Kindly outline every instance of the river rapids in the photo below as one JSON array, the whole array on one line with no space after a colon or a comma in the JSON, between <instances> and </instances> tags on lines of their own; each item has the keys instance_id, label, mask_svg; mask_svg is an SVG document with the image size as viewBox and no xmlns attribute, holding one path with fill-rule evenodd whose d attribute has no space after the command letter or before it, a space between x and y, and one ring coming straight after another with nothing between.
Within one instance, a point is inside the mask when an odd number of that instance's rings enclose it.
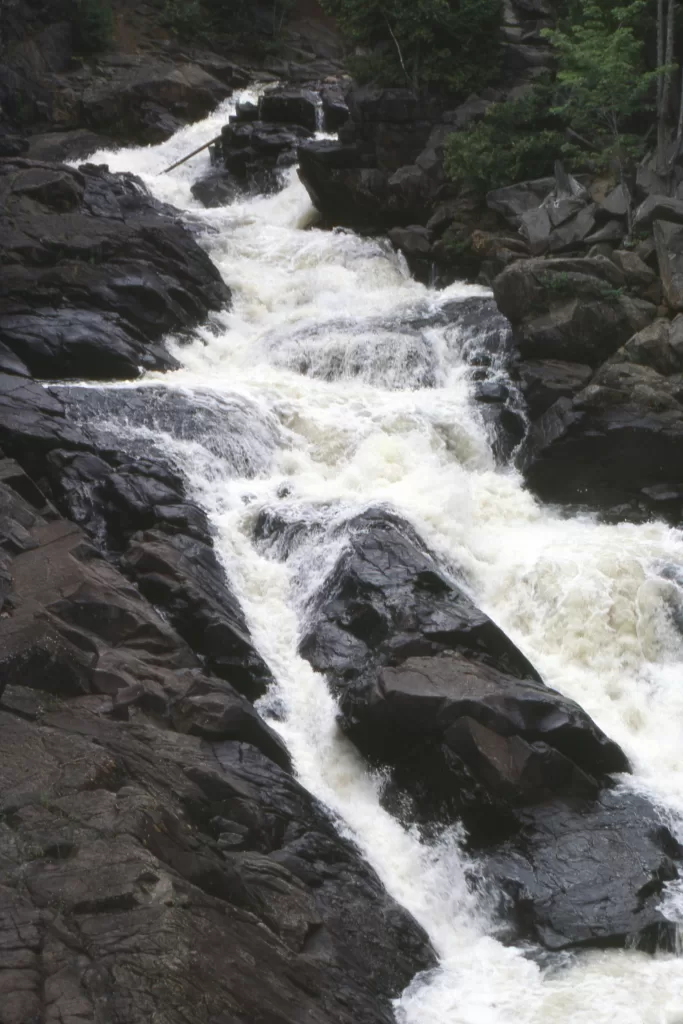
<instances>
[{"instance_id":1,"label":"river rapids","mask_svg":"<svg viewBox=\"0 0 683 1024\"><path fill-rule=\"evenodd\" d=\"M208 211L192 198L189 186L208 169L208 154L201 154L167 175L163 169L217 133L234 109L234 100L161 145L93 154L90 161L139 175L156 197L181 209L233 292L232 309L212 316L190 340L167 339L182 369L109 388L179 388L200 407L225 410L226 436L172 432L118 419L119 434L159 447L184 474L192 497L206 509L215 529L217 549L245 610L255 641L278 681L260 707L290 747L300 782L328 806L342 831L354 839L389 891L425 928L440 959L439 968L417 978L395 1003L396 1018L407 1024L683 1024L683 957L616 950L583 952L546 965L497 940L497 924L481 894L470 891L457 830L428 843L393 818L380 804L381 779L372 775L335 724L336 706L324 680L296 652L308 598L328 570L336 552L312 541L284 564L253 543L253 525L260 510L278 506L289 520L326 519L340 523L370 505L389 505L413 524L432 549L462 572L471 595L529 657L549 685L574 698L627 753L635 769L627 784L652 798L683 841L683 637L675 622L683 605L683 534L661 523L601 525L588 515L570 518L535 501L514 469L495 460L489 430L472 397L472 372L463 352L473 339L437 316L448 305L489 295L485 288L457 283L439 292L411 280L404 263L387 242L315 229L315 210L293 170L279 194L246 199ZM669 892L666 914L683 921L683 893Z\"/></svg>"}]
</instances>

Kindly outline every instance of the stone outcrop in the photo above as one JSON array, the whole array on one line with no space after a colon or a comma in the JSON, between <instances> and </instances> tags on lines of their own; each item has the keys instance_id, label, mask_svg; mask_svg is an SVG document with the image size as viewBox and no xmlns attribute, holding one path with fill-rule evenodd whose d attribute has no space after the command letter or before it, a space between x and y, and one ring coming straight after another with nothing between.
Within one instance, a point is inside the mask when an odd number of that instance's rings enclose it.
<instances>
[{"instance_id":1,"label":"stone outcrop","mask_svg":"<svg viewBox=\"0 0 683 1024\"><path fill-rule=\"evenodd\" d=\"M523 358L561 360L598 366L633 334L647 326L656 316L656 306L628 292L626 276L614 262L602 256L594 257L520 261L505 269L494 281L494 296L501 312L510 320L519 350Z\"/></svg>"},{"instance_id":2,"label":"stone outcrop","mask_svg":"<svg viewBox=\"0 0 683 1024\"><path fill-rule=\"evenodd\" d=\"M681 357L682 317L673 321L659 320L633 337L602 366L583 389L554 403L534 424L520 454L520 462L530 486L547 500L583 503L606 510L611 518L644 518L653 513L679 519L683 510L683 491L680 480L680 468L683 458L683 361Z\"/></svg>"},{"instance_id":3,"label":"stone outcrop","mask_svg":"<svg viewBox=\"0 0 683 1024\"><path fill-rule=\"evenodd\" d=\"M609 773L629 771L625 755L576 704L545 686L534 669L499 628L472 602L455 576L445 570L408 525L386 510L373 509L331 529L313 516L290 521L274 510L262 514L255 530L260 543L279 557L306 557L307 544L341 547L341 551L320 589L309 598L300 650L316 669L325 673L340 701L340 726L372 763L392 770L385 797L397 812L430 824L462 818L468 830L468 845L506 895L511 931L553 950L579 945L628 945L633 942L651 948L674 941L674 930L658 908L665 881L678 877L682 852L650 804L626 791L613 789ZM596 876L595 861L611 866ZM619 872L619 885L613 886L613 868Z\"/></svg>"},{"instance_id":4,"label":"stone outcrop","mask_svg":"<svg viewBox=\"0 0 683 1024\"><path fill-rule=\"evenodd\" d=\"M177 1023L189 1017L201 1024L255 1020L266 1011L271 1021L291 1024L304 1018L319 1024L391 1024L391 1002L416 971L434 964L424 933L388 897L353 845L340 837L322 809L292 778L282 742L228 682L211 675L191 648L112 564L103 558L80 527L63 519L13 461L2 459L0 487L0 766L0 932L3 951L2 1017L5 1024L20 1024L44 1016L88 1020L113 1013L130 1024L142 1024L155 1015Z\"/></svg>"},{"instance_id":5,"label":"stone outcrop","mask_svg":"<svg viewBox=\"0 0 683 1024\"><path fill-rule=\"evenodd\" d=\"M140 180L131 175L111 175L106 168L85 164L78 170L64 165L21 159L0 160L0 258L4 267L0 282L0 342L14 353L35 377L136 377L141 369L168 369L175 364L160 342L165 334L192 326L229 302L230 293L213 264L180 222L176 212L152 199Z\"/></svg>"}]
</instances>

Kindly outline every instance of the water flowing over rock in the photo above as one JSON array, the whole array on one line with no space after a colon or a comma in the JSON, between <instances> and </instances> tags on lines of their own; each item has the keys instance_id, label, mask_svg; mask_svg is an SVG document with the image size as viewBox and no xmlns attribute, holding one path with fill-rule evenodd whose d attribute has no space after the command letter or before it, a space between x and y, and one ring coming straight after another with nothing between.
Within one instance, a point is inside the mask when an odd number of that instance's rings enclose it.
<instances>
[{"instance_id":1,"label":"water flowing over rock","mask_svg":"<svg viewBox=\"0 0 683 1024\"><path fill-rule=\"evenodd\" d=\"M440 819L457 813L466 823L472 848L483 853L486 875L495 877L513 903L520 933L554 950L579 944L675 945L675 929L658 910L665 881L677 878L683 852L647 801L605 790L608 773L629 771L628 760L577 705L544 686L537 673L503 633L443 570L407 525L386 512L372 510L346 524L348 536L330 574L308 604L301 651L317 670L324 671L339 696L342 728L371 762L392 767L391 789L410 793L417 818ZM608 865L600 877L595 876L595 861ZM612 886L613 871L620 877L620 887ZM267 519L259 530L268 537ZM593 908L596 901L604 908L596 915Z\"/></svg>"},{"instance_id":2,"label":"water flowing over rock","mask_svg":"<svg viewBox=\"0 0 683 1024\"><path fill-rule=\"evenodd\" d=\"M26 221L71 224L95 189L100 219L125 235L139 272L164 278L160 302L140 292L120 310L95 305L90 289L51 291L46 324L77 312L121 316L120 330L174 371L131 381L142 358L105 359L102 334L52 359L51 384L41 384L26 322L0 341L0 896L2 1024L45 1021L183 1024L439 1024L461 1018L474 1021L674 1023L680 1011L683 961L675 956L681 917L683 540L662 521L628 522L656 509L679 515L674 480L652 484L626 495L616 475L607 522L544 505L524 489L513 452L542 493L544 459L531 445L540 424L563 408L583 413L588 457L595 418L629 406L672 424L679 399L679 324L660 316L652 240L613 253L605 242L583 259L525 261L528 243L441 180L443 133L485 110L493 91L449 112L402 91L366 89L353 99L331 160L349 146L368 190L341 189L339 202L381 202L378 225L391 200L394 241L319 228L286 146L273 157L277 187L254 176L223 196L208 151L162 174L225 125L260 133L257 92L247 92L161 145L100 154L112 170L55 166L11 200ZM511 326L485 288L458 283L437 291L423 269L463 231L486 281L501 270ZM504 12L508 68L543 64L547 0L515 0ZM15 264L61 275L70 259L89 283L89 260L75 259L82 231L66 257L45 248L46 233L11 251ZM595 233L621 231L624 197L595 195ZM558 195L542 209L556 232L588 209ZM188 46L177 57L228 83L221 59ZM294 68L301 48L289 39L268 66ZM647 471L633 434L621 442L638 478ZM584 469L568 460L556 493L580 483ZM590 316L564 309L575 283ZM117 262L103 260L101 289L116 279ZM198 298L180 317L178 287ZM195 202L203 178L211 211Z\"/></svg>"}]
</instances>

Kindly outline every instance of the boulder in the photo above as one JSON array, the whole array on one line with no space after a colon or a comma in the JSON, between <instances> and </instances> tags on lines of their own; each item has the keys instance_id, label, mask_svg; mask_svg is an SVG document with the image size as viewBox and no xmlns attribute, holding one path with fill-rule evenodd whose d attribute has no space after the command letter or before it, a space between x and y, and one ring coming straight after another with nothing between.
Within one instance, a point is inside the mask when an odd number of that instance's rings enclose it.
<instances>
[{"instance_id":1,"label":"boulder","mask_svg":"<svg viewBox=\"0 0 683 1024\"><path fill-rule=\"evenodd\" d=\"M640 365L650 367L663 376L683 373L683 315L679 314L673 321L661 318L656 320L649 326L632 337L611 359L615 362L630 362Z\"/></svg>"},{"instance_id":2,"label":"boulder","mask_svg":"<svg viewBox=\"0 0 683 1024\"><path fill-rule=\"evenodd\" d=\"M295 125L270 124L257 121L227 125L221 131L221 149L224 167L229 173L232 180L241 186L258 192L276 190L280 184L278 172L296 163L298 146L312 135L308 129Z\"/></svg>"},{"instance_id":3,"label":"boulder","mask_svg":"<svg viewBox=\"0 0 683 1024\"><path fill-rule=\"evenodd\" d=\"M259 101L259 120L263 122L299 126L311 133L315 132L318 128L320 101L315 93L308 91L285 89L277 89L263 94Z\"/></svg>"},{"instance_id":4,"label":"boulder","mask_svg":"<svg viewBox=\"0 0 683 1024\"><path fill-rule=\"evenodd\" d=\"M176 65L145 59L137 66L115 68L107 79L91 82L83 91L80 102L82 123L91 130L127 140L137 140L145 144L162 142L183 125L204 117L231 94L231 87L196 64L190 63Z\"/></svg>"},{"instance_id":5,"label":"boulder","mask_svg":"<svg viewBox=\"0 0 683 1024\"><path fill-rule=\"evenodd\" d=\"M683 224L683 200L676 199L665 195L652 195L647 197L635 212L633 222L633 230L642 231L651 229L656 221L668 222L675 224Z\"/></svg>"},{"instance_id":6,"label":"boulder","mask_svg":"<svg viewBox=\"0 0 683 1024\"><path fill-rule=\"evenodd\" d=\"M664 297L665 301L670 308L676 311L683 311L683 212L679 223L672 223L668 220L656 219L653 224L653 231ZM683 211L683 201L681 207Z\"/></svg>"},{"instance_id":7,"label":"boulder","mask_svg":"<svg viewBox=\"0 0 683 1024\"><path fill-rule=\"evenodd\" d=\"M486 202L488 208L501 215L513 228L519 228L524 214L539 207L555 186L555 179L550 176L497 189L487 193Z\"/></svg>"},{"instance_id":8,"label":"boulder","mask_svg":"<svg viewBox=\"0 0 683 1024\"><path fill-rule=\"evenodd\" d=\"M616 945L655 953L675 950L675 924L663 916L660 907L667 883L679 876L682 849L647 800L623 789L603 792L595 801L571 802L559 801L525 810L517 815L521 828L493 854L484 867L486 879L512 901L518 929L525 938L553 951L575 946Z\"/></svg>"},{"instance_id":9,"label":"boulder","mask_svg":"<svg viewBox=\"0 0 683 1024\"><path fill-rule=\"evenodd\" d=\"M594 371L589 365L558 360L525 360L519 364L519 374L521 381L521 387L531 419L535 419L560 398L572 397L584 388L593 376Z\"/></svg>"},{"instance_id":10,"label":"boulder","mask_svg":"<svg viewBox=\"0 0 683 1024\"><path fill-rule=\"evenodd\" d=\"M620 518L645 517L650 511L679 513L683 496L680 492L680 467L683 456L683 388L680 374L666 377L650 367L623 361L616 361L616 357L601 368L588 387L572 398L561 398L536 421L520 452L519 462L529 486L545 500L586 504L609 512L615 508ZM659 496L665 493L674 498L673 509L667 509L659 504Z\"/></svg>"},{"instance_id":11,"label":"boulder","mask_svg":"<svg viewBox=\"0 0 683 1024\"><path fill-rule=\"evenodd\" d=\"M5 268L0 285L0 340L37 376L51 378L125 378L137 376L142 369L168 369L177 364L161 345L163 335L190 327L229 302L229 292L213 264L172 210L155 202L135 176L110 174L106 168L84 164L79 171L64 165L24 160L9 160L0 169L0 194L3 211L0 221L0 247Z\"/></svg>"},{"instance_id":12,"label":"boulder","mask_svg":"<svg viewBox=\"0 0 683 1024\"><path fill-rule=\"evenodd\" d=\"M192 184L191 189L192 196L209 209L232 204L244 191L244 184L236 181L233 173L219 168L213 168L205 175Z\"/></svg>"},{"instance_id":13,"label":"boulder","mask_svg":"<svg viewBox=\"0 0 683 1024\"><path fill-rule=\"evenodd\" d=\"M335 133L349 120L349 109L342 90L339 86L328 86L321 90L323 125L324 132Z\"/></svg>"},{"instance_id":14,"label":"boulder","mask_svg":"<svg viewBox=\"0 0 683 1024\"><path fill-rule=\"evenodd\" d=\"M413 225L405 228L395 228L389 231L388 235L393 245L407 256L412 257L424 257L429 254L431 246L431 239L429 230L419 225Z\"/></svg>"},{"instance_id":15,"label":"boulder","mask_svg":"<svg viewBox=\"0 0 683 1024\"><path fill-rule=\"evenodd\" d=\"M628 210L629 201L622 185L618 185L608 193L608 194L599 204L599 213L610 218L626 218Z\"/></svg>"},{"instance_id":16,"label":"boulder","mask_svg":"<svg viewBox=\"0 0 683 1024\"><path fill-rule=\"evenodd\" d=\"M511 934L553 950L585 945L657 947L658 938L672 944L675 930L658 908L665 883L679 877L683 852L648 800L612 788L608 773L629 770L624 754L573 701L546 687L510 640L467 597L452 571L441 566L408 525L386 510L372 509L345 522L311 511L292 519L275 510L262 512L257 528L259 543L299 564L315 551L334 548L340 551L325 581L309 601L301 652L317 670L324 671L340 702L340 725L371 763L391 768L384 795L399 814L429 825L461 817L468 831L468 848L477 860L477 879L483 875L502 895L500 913L508 918Z\"/></svg>"},{"instance_id":17,"label":"boulder","mask_svg":"<svg viewBox=\"0 0 683 1024\"><path fill-rule=\"evenodd\" d=\"M597 366L630 337L654 319L656 308L652 305L625 292L626 278L613 262L600 256L591 258L537 259L519 261L505 268L493 283L494 296L500 310L512 322L515 339L524 358L561 360Z\"/></svg>"},{"instance_id":18,"label":"boulder","mask_svg":"<svg viewBox=\"0 0 683 1024\"><path fill-rule=\"evenodd\" d=\"M309 624L299 648L316 670L325 672L339 698L342 728L372 762L392 766L395 783L413 793L422 813L443 803L464 816L473 834L495 830L496 815L502 821L509 806L547 800L555 791L580 795L596 791L606 772L628 770L627 760L576 705L545 687L531 666L500 629L474 605L453 577L449 577L407 524L383 510L370 510L345 525L348 533L344 549L309 610Z\"/></svg>"},{"instance_id":19,"label":"boulder","mask_svg":"<svg viewBox=\"0 0 683 1024\"><path fill-rule=\"evenodd\" d=\"M112 139L85 128L66 131L41 133L32 135L29 140L27 156L31 159L37 161L54 161L60 163L68 161L83 160L91 154L99 150L113 148L115 144Z\"/></svg>"}]
</instances>

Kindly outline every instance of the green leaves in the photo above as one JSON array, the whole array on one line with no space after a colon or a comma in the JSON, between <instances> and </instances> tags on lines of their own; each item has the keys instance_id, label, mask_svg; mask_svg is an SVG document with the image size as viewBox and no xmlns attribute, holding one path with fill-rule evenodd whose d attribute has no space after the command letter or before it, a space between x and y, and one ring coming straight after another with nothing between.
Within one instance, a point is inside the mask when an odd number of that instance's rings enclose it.
<instances>
[{"instance_id":1,"label":"green leaves","mask_svg":"<svg viewBox=\"0 0 683 1024\"><path fill-rule=\"evenodd\" d=\"M643 60L643 41L636 35L634 26L638 24L646 5L643 0L607 9L595 0L581 0L581 19L566 27L544 32L555 47L558 59L557 93L554 111L565 118L574 130L587 135L604 149L620 150L622 129L629 118L650 106L646 98L659 72L645 70Z\"/></svg>"},{"instance_id":2,"label":"green leaves","mask_svg":"<svg viewBox=\"0 0 683 1024\"><path fill-rule=\"evenodd\" d=\"M549 175L565 141L562 131L562 123L548 111L553 91L549 86L541 84L518 100L493 104L481 122L449 137L446 144L445 169L451 179L477 192L482 193L517 181Z\"/></svg>"},{"instance_id":3,"label":"green leaves","mask_svg":"<svg viewBox=\"0 0 683 1024\"><path fill-rule=\"evenodd\" d=\"M364 65L366 69L365 78L379 77L382 84L410 84L415 87L430 83L445 86L454 93L465 94L483 87L497 73L499 52L498 31L501 19L502 0L321 0L323 8L335 17L349 42L374 50L372 54L353 59L356 72Z\"/></svg>"}]
</instances>

